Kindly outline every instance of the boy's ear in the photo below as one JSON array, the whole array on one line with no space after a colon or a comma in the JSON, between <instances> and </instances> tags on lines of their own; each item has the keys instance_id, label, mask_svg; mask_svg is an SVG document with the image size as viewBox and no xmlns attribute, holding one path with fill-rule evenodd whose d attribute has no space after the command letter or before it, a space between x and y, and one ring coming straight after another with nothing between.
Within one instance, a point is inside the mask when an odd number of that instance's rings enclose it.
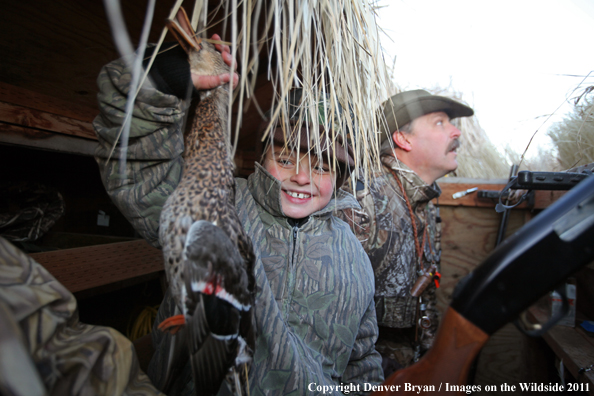
<instances>
[{"instance_id":1,"label":"boy's ear","mask_svg":"<svg viewBox=\"0 0 594 396\"><path fill-rule=\"evenodd\" d=\"M408 138L406 134L400 131L396 130L392 135L392 136L395 146L407 152L411 151L412 147L412 145Z\"/></svg>"}]
</instances>

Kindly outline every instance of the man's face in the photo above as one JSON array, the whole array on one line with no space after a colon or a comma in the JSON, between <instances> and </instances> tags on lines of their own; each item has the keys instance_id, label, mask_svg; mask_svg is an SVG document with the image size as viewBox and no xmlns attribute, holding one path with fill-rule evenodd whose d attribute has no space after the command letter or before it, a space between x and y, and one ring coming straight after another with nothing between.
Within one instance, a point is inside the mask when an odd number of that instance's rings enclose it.
<instances>
[{"instance_id":1,"label":"man's face","mask_svg":"<svg viewBox=\"0 0 594 396\"><path fill-rule=\"evenodd\" d=\"M411 145L409 156L411 163L407 165L417 173L422 179L430 184L435 180L456 169L458 165L456 151L459 146L459 138L461 134L460 130L451 123L448 115L444 112L435 112L420 117L414 120L412 131L405 136L409 141Z\"/></svg>"},{"instance_id":2,"label":"man's face","mask_svg":"<svg viewBox=\"0 0 594 396\"><path fill-rule=\"evenodd\" d=\"M304 218L325 207L331 200L335 184L335 174L330 172L330 167L326 164L319 162L315 155L301 154L298 162L296 153L289 153L281 147L273 146L268 150L264 162L264 168L281 183L281 203L284 214L288 217L296 219Z\"/></svg>"}]
</instances>

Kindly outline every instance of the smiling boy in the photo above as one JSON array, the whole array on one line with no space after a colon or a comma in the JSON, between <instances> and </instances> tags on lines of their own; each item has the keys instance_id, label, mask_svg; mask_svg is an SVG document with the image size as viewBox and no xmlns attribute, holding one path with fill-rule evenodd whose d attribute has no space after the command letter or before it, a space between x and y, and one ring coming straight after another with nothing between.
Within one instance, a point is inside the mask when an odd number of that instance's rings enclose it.
<instances>
[{"instance_id":1,"label":"smiling boy","mask_svg":"<svg viewBox=\"0 0 594 396\"><path fill-rule=\"evenodd\" d=\"M295 219L305 218L311 214L324 208L331 199L335 186L335 176L330 171L330 167L322 162L311 166L309 153L301 154L299 160L295 153L288 155L283 147L274 144L267 152L264 162L265 169L281 183L281 205L286 216Z\"/></svg>"},{"instance_id":2,"label":"smiling boy","mask_svg":"<svg viewBox=\"0 0 594 396\"><path fill-rule=\"evenodd\" d=\"M358 205L353 196L340 189L354 163L350 149L339 138L334 146L323 142L319 153L304 138L314 125L296 121L300 112L292 110L291 127L283 129L280 125L273 129L262 163L255 163L255 172L246 179L235 179L235 207L245 230L252 240L256 254L255 273L257 288L255 314L258 335L250 373L250 395L305 394L311 384L337 390L343 384L351 384L363 393L364 384L380 384L383 380L380 357L374 347L378 332L375 313L373 272L368 257L346 223L334 216L334 212ZM140 118L136 112L131 126L135 139L130 142L125 170L118 167L118 151L110 155L122 121L129 73L124 62L114 61L104 67L99 77L101 113L94 123L100 146L96 154L106 189L113 201L146 240L158 247L158 221L162 205L178 183L183 160L183 134L181 128L188 104L167 87L192 84L196 90L212 88L229 80L231 76L201 81L188 73L184 83L157 84L157 89L146 85L140 90L135 106L145 110ZM169 353L167 335L153 330L153 344L156 350L148 370L149 377L158 387ZM194 386L188 363L168 395L194 395ZM167 292L155 324L172 315L173 303ZM286 98L288 107L295 109L301 106L301 91L295 90ZM160 70L174 63L170 58L173 49L157 57ZM225 58L228 48L218 46ZM333 147L331 156L327 150L328 146ZM161 80L171 77L169 72Z\"/></svg>"}]
</instances>

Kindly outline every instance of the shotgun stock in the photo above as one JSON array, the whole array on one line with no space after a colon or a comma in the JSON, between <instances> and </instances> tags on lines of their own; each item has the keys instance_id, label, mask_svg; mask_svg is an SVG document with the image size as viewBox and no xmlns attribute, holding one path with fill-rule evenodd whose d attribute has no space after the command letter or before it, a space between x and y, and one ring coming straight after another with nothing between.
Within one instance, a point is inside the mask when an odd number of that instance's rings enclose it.
<instances>
[{"instance_id":1,"label":"shotgun stock","mask_svg":"<svg viewBox=\"0 0 594 396\"><path fill-rule=\"evenodd\" d=\"M397 372L387 379L381 389L372 395L387 395L408 390L417 394L464 394L468 391L467 376L471 364L483 345L493 333L512 320L541 297L583 266L594 260L594 176L589 176L500 245L484 262L458 284L453 294L451 303L444 316L437 334L434 345L418 363Z\"/></svg>"}]
</instances>

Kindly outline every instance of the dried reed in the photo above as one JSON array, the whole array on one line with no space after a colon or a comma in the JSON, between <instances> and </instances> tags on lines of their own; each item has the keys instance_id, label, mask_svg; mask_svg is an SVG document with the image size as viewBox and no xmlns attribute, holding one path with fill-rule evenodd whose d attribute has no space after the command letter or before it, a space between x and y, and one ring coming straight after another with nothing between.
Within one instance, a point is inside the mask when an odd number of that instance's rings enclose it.
<instances>
[{"instance_id":1,"label":"dried reed","mask_svg":"<svg viewBox=\"0 0 594 396\"><path fill-rule=\"evenodd\" d=\"M568 169L583 165L589 164L594 162L594 85L583 90L583 92L574 102L574 108L562 121L553 125L548 132L548 136L553 140L558 152L558 160L562 169Z\"/></svg>"},{"instance_id":2,"label":"dried reed","mask_svg":"<svg viewBox=\"0 0 594 396\"><path fill-rule=\"evenodd\" d=\"M319 154L323 146L329 145L335 149L336 133L349 139L355 152L356 172L370 172L379 168L378 125L376 110L387 97L391 82L381 52L373 5L367 0L284 0L222 0L216 9L225 9L223 20L214 20L216 13L207 14L208 0L198 0L185 5L186 9L194 8L192 20L199 35L214 25L230 25L232 54L239 64L240 86L230 96L230 104L236 100L240 108L253 99L254 85L261 51L267 51L269 76L275 91L270 123L262 138L266 139L271 129L279 124L288 133L289 110L284 102L292 88L302 88L304 93L300 110L303 119L321 119L323 128L330 134L321 133L317 122L310 123L307 129L311 144L310 151ZM233 155L236 148L241 119L237 119L235 131L230 131ZM178 0L170 14L175 15L182 2ZM264 23L263 35L259 35L258 26L261 19ZM322 98L327 98L325 106L317 106ZM349 128L337 127L336 123L344 124Z\"/></svg>"}]
</instances>

